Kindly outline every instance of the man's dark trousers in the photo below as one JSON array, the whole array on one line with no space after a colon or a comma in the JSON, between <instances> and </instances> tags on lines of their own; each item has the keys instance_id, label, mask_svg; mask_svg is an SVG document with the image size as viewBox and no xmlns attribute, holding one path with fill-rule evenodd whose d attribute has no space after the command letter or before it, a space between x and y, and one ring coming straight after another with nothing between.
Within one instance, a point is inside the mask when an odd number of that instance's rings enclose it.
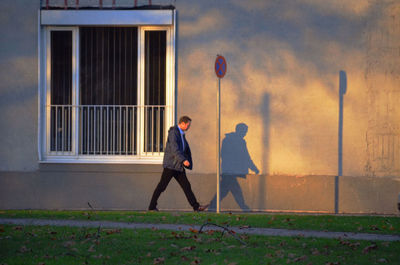
<instances>
[{"instance_id":1,"label":"man's dark trousers","mask_svg":"<svg viewBox=\"0 0 400 265\"><path fill-rule=\"evenodd\" d=\"M150 203L149 210L156 209L158 199L161 194L165 190L173 176L175 178L183 190L185 194L188 201L195 211L199 209L199 205L191 188L191 185L187 178L185 171L182 172L166 168L164 168L161 179L154 192Z\"/></svg>"}]
</instances>

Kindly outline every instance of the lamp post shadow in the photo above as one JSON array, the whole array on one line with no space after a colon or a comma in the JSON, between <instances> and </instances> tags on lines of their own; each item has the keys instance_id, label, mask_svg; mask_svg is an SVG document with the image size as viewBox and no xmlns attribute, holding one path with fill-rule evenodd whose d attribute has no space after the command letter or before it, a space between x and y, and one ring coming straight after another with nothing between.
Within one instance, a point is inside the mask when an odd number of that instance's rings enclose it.
<instances>
[{"instance_id":1,"label":"lamp post shadow","mask_svg":"<svg viewBox=\"0 0 400 265\"><path fill-rule=\"evenodd\" d=\"M347 90L347 75L345 71L341 70L339 73L339 114L338 137L338 174L335 178L335 191L334 195L335 199L334 207L334 211L337 215L339 212L339 182L340 178L343 174L343 115L344 95L346 94Z\"/></svg>"},{"instance_id":2,"label":"lamp post shadow","mask_svg":"<svg viewBox=\"0 0 400 265\"><path fill-rule=\"evenodd\" d=\"M242 190L238 182L239 177L240 178L246 179L249 169L258 174L259 170L253 162L248 151L246 142L244 138L248 130L248 126L242 122L236 125L236 131L234 132L227 133L222 141L221 152L221 168L222 170L220 186L220 197L221 201L231 192L236 202L243 211L247 211L251 209L245 202ZM216 195L212 198L209 209L212 211L216 211Z\"/></svg>"}]
</instances>

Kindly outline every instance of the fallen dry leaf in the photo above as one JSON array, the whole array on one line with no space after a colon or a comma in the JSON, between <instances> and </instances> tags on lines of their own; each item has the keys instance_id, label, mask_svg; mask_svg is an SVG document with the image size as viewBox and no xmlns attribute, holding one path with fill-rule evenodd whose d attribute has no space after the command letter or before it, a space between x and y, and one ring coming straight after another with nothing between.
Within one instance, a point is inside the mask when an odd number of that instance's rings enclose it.
<instances>
[{"instance_id":1,"label":"fallen dry leaf","mask_svg":"<svg viewBox=\"0 0 400 265\"><path fill-rule=\"evenodd\" d=\"M104 229L104 231L105 231L107 235L109 235L117 233L121 233L121 229Z\"/></svg>"},{"instance_id":2,"label":"fallen dry leaf","mask_svg":"<svg viewBox=\"0 0 400 265\"><path fill-rule=\"evenodd\" d=\"M295 258L293 261L296 262L303 261L307 259L308 257L305 255L303 255L303 256Z\"/></svg>"},{"instance_id":3,"label":"fallen dry leaf","mask_svg":"<svg viewBox=\"0 0 400 265\"><path fill-rule=\"evenodd\" d=\"M153 260L153 264L160 264L164 263L165 259L164 257L158 257L160 258L156 258Z\"/></svg>"},{"instance_id":4,"label":"fallen dry leaf","mask_svg":"<svg viewBox=\"0 0 400 265\"><path fill-rule=\"evenodd\" d=\"M197 247L195 246L189 246L181 248L181 251L191 251L195 249Z\"/></svg>"},{"instance_id":5,"label":"fallen dry leaf","mask_svg":"<svg viewBox=\"0 0 400 265\"><path fill-rule=\"evenodd\" d=\"M29 252L31 250L26 247L27 246L22 246L19 251L21 253Z\"/></svg>"},{"instance_id":6,"label":"fallen dry leaf","mask_svg":"<svg viewBox=\"0 0 400 265\"><path fill-rule=\"evenodd\" d=\"M198 233L198 230L191 228L189 228L189 231L193 233Z\"/></svg>"},{"instance_id":7,"label":"fallen dry leaf","mask_svg":"<svg viewBox=\"0 0 400 265\"><path fill-rule=\"evenodd\" d=\"M91 252L95 252L96 251L94 247L96 246L93 244L89 247L88 251Z\"/></svg>"},{"instance_id":8,"label":"fallen dry leaf","mask_svg":"<svg viewBox=\"0 0 400 265\"><path fill-rule=\"evenodd\" d=\"M194 260L189 264L193 265L200 264L200 258L199 257L195 257Z\"/></svg>"},{"instance_id":9,"label":"fallen dry leaf","mask_svg":"<svg viewBox=\"0 0 400 265\"><path fill-rule=\"evenodd\" d=\"M213 235L215 232L215 230L208 230L205 232L209 235Z\"/></svg>"},{"instance_id":10,"label":"fallen dry leaf","mask_svg":"<svg viewBox=\"0 0 400 265\"><path fill-rule=\"evenodd\" d=\"M373 245L368 246L363 249L363 253L365 254L370 252L372 250L377 249L377 245L375 244L371 244Z\"/></svg>"},{"instance_id":11,"label":"fallen dry leaf","mask_svg":"<svg viewBox=\"0 0 400 265\"><path fill-rule=\"evenodd\" d=\"M68 248L75 245L77 243L73 241L66 241L63 245L63 246Z\"/></svg>"}]
</instances>

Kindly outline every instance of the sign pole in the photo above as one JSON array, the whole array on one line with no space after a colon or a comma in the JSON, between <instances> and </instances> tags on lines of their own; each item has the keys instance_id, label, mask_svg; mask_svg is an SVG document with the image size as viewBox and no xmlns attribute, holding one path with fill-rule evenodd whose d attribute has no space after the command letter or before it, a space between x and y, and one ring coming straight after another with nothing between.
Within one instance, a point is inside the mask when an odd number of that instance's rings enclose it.
<instances>
[{"instance_id":1,"label":"sign pole","mask_svg":"<svg viewBox=\"0 0 400 265\"><path fill-rule=\"evenodd\" d=\"M220 160L221 154L220 145L220 141L221 117L220 110L221 110L220 106L221 104L220 95L221 91L220 87L221 83L221 78L218 78L218 82L217 99L217 185L216 202L217 200L216 208L216 212L220 214Z\"/></svg>"},{"instance_id":2,"label":"sign pole","mask_svg":"<svg viewBox=\"0 0 400 265\"><path fill-rule=\"evenodd\" d=\"M225 59L223 56L217 55L217 57L215 63L215 72L218 78L217 102L217 181L216 204L216 212L220 214L220 191L221 159L221 143L220 138L221 132L220 134L221 128L221 79L225 76L227 69L227 64Z\"/></svg>"}]
</instances>

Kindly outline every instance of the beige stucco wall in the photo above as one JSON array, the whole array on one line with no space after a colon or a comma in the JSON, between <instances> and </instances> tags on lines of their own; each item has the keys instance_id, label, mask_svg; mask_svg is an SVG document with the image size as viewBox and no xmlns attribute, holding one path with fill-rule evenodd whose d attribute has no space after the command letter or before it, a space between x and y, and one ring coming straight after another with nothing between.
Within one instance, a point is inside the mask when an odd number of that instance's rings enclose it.
<instances>
[{"instance_id":1,"label":"beige stucco wall","mask_svg":"<svg viewBox=\"0 0 400 265\"><path fill-rule=\"evenodd\" d=\"M215 194L216 151L216 92L218 84L214 71L214 62L217 54L224 55L228 63L228 73L222 81L222 140L229 133L234 132L237 124L244 123L249 127L245 139L249 154L260 173L237 177L237 182L248 206L254 210L334 212L336 201L340 212L396 213L397 195L400 191L400 107L400 3L395 0L324 1L310 0L286 1L242 0L201 1L193 0L159 0L152 3L175 4L177 11L177 77L176 100L177 116L187 114L194 119L187 137L191 145L195 165L190 177L193 187L201 202L209 202ZM160 167L143 170L129 166L124 170L114 170L127 165L106 165L101 174L78 165L45 167L38 165L37 144L37 14L39 1L19 1L5 0L0 2L0 78L0 185L1 189L0 208L84 208L89 200L102 209L145 209L150 195L159 177ZM347 92L344 96L343 121L343 177L339 178L338 196L335 196L335 177L338 173L339 74L343 70L347 78ZM189 209L179 186L172 182L159 204L165 209ZM221 204L224 209L242 210L235 200L235 194L229 193ZM239 164L243 155L238 153L236 159Z\"/></svg>"},{"instance_id":2,"label":"beige stucco wall","mask_svg":"<svg viewBox=\"0 0 400 265\"><path fill-rule=\"evenodd\" d=\"M190 136L198 162L196 172L215 172L216 100L217 83L213 68L213 64L217 54L223 54L228 62L228 73L222 81L222 135L234 131L236 123L245 123L250 127L246 140L253 161L266 174L313 175L336 175L338 165L339 71L345 71L347 78L347 92L344 96L343 144L343 174L353 176L374 175L399 175L399 130L400 112L397 106L400 82L399 49L400 28L399 3L395 1L298 1L194 1L177 1L179 31L178 83L179 99L178 107L180 113L187 113L195 118ZM385 122L392 130L388 145L368 144L366 137L374 122ZM392 161L384 170L378 170L380 157L375 158L375 163L371 163L371 156L381 156L373 149L383 148ZM385 129L379 126L373 130L377 134Z\"/></svg>"},{"instance_id":3,"label":"beige stucco wall","mask_svg":"<svg viewBox=\"0 0 400 265\"><path fill-rule=\"evenodd\" d=\"M38 1L0 1L0 23L1 27L0 42L0 139L0 171L29 171L38 169L37 146L37 95L38 89L37 82L37 19Z\"/></svg>"}]
</instances>

